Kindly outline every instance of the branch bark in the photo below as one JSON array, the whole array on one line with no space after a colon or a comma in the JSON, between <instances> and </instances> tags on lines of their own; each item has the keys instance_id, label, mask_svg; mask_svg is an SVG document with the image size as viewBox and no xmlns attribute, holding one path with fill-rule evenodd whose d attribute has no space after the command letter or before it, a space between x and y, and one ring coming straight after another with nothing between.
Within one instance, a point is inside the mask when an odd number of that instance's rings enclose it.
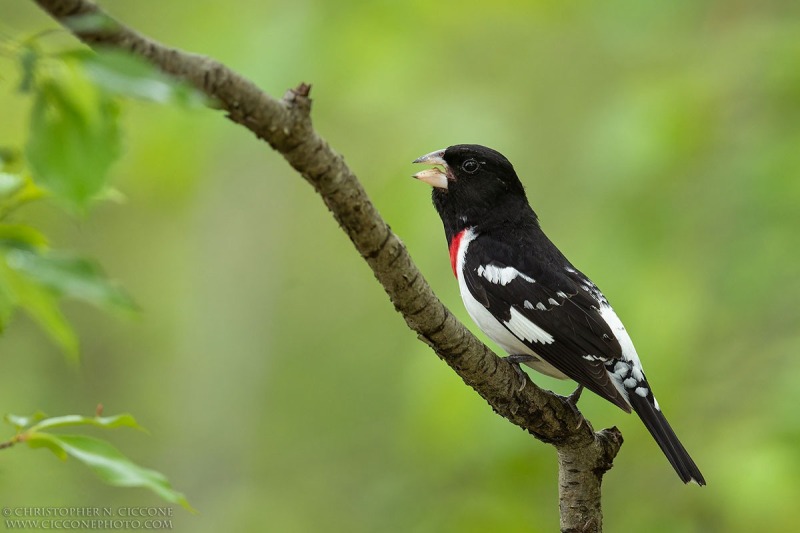
<instances>
[{"instance_id":1,"label":"branch bark","mask_svg":"<svg viewBox=\"0 0 800 533\"><path fill-rule=\"evenodd\" d=\"M250 81L213 59L169 48L145 37L115 20L89 0L33 0L45 11L90 47L111 47L127 51L146 59L166 73L186 81L211 98L227 113L227 118L245 127L282 155L315 189L370 268L409 327L499 414L540 440L554 445L558 451L561 530L565 532L594 532L603 530L600 500L602 479L622 445L622 435L615 427L595 432L587 421L565 404L564 398L539 388L526 378L526 386L518 391L518 378L511 366L493 353L466 329L437 298L412 260L405 247L379 214L353 172L311 125L309 85L301 84L279 100L264 93Z\"/></svg>"}]
</instances>

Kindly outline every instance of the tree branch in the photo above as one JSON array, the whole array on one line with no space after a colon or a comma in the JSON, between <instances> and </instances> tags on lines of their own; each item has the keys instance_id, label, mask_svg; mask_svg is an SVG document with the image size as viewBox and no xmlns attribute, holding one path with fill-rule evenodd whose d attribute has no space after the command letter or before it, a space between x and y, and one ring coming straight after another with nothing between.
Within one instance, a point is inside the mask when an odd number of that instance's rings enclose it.
<instances>
[{"instance_id":1,"label":"tree branch","mask_svg":"<svg viewBox=\"0 0 800 533\"><path fill-rule=\"evenodd\" d=\"M352 171L343 160L311 126L309 86L303 84L291 90L280 100L270 97L248 80L215 60L166 47L137 33L108 16L94 4L86 0L33 0L44 10L88 45L122 49L146 59L165 72L186 81L216 101L231 120L245 127L276 150L314 187L374 274L409 327L499 414L544 442L556 445L559 461L559 487L562 531L599 531L603 528L600 501L602 476L609 469L622 443L622 436L615 427L595 433L590 424L565 404L562 397L539 388L526 378L526 386L518 391L518 376L510 365L494 354L465 328L438 299L414 264L405 247L381 217ZM93 19L91 24L75 23L87 15Z\"/></svg>"}]
</instances>

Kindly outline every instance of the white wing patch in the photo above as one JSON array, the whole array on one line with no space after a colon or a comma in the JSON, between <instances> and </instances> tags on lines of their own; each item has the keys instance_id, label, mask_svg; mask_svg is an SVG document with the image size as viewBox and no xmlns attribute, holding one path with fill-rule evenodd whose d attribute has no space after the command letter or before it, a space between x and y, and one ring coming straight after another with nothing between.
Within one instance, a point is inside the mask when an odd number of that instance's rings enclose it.
<instances>
[{"instance_id":1,"label":"white wing patch","mask_svg":"<svg viewBox=\"0 0 800 533\"><path fill-rule=\"evenodd\" d=\"M620 345L623 360L631 363L631 376L638 381L644 380L644 376L639 358L631 339L622 323L610 305L601 300L599 307L600 314L603 319L610 328Z\"/></svg>"},{"instance_id":2,"label":"white wing patch","mask_svg":"<svg viewBox=\"0 0 800 533\"><path fill-rule=\"evenodd\" d=\"M478 275L483 277L492 283L504 286L519 277L530 283L535 283L534 279L520 272L512 267L500 267L493 265L478 266L477 273Z\"/></svg>"},{"instance_id":3,"label":"white wing patch","mask_svg":"<svg viewBox=\"0 0 800 533\"><path fill-rule=\"evenodd\" d=\"M510 312L510 320L503 322L513 334L522 339L532 342L539 342L545 344L549 344L554 342L554 337L540 327L529 320L512 306Z\"/></svg>"},{"instance_id":4,"label":"white wing patch","mask_svg":"<svg viewBox=\"0 0 800 533\"><path fill-rule=\"evenodd\" d=\"M630 337L621 321L602 295L597 291L599 295L598 299L600 315L611 329L620 345L622 353L622 361L618 361L610 373L617 388L627 397L630 392L646 398L650 390L641 384L645 378L640 360ZM653 396L653 402L656 409L661 410L657 400Z\"/></svg>"},{"instance_id":5,"label":"white wing patch","mask_svg":"<svg viewBox=\"0 0 800 533\"><path fill-rule=\"evenodd\" d=\"M586 360L592 362L600 361L603 362L607 361L607 358L600 356L588 354L581 357Z\"/></svg>"}]
</instances>

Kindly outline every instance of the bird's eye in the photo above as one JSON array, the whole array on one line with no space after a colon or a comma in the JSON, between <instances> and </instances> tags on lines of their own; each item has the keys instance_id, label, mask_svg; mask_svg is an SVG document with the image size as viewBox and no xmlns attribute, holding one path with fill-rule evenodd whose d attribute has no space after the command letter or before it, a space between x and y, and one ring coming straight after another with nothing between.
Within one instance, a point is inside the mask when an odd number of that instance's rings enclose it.
<instances>
[{"instance_id":1,"label":"bird's eye","mask_svg":"<svg viewBox=\"0 0 800 533\"><path fill-rule=\"evenodd\" d=\"M468 159L463 163L461 168L465 172L471 174L476 173L479 168L479 163L474 159Z\"/></svg>"}]
</instances>

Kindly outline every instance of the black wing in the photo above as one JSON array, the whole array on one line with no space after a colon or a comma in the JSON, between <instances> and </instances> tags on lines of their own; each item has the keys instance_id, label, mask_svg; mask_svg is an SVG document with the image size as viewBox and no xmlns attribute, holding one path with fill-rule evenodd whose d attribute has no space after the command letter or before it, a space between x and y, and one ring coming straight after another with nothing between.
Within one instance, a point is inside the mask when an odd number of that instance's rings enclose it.
<instances>
[{"instance_id":1,"label":"black wing","mask_svg":"<svg viewBox=\"0 0 800 533\"><path fill-rule=\"evenodd\" d=\"M550 255L538 257L535 263L526 265L513 264L515 258L530 257L531 249L522 255L518 250L505 249L495 240L483 239L479 236L470 245L462 273L467 286L473 296L493 314L516 337L545 361L574 380L628 412L632 409L613 382L606 365L622 358L622 349L613 332L600 314L599 307L606 300L592 282L571 266L561 254L546 250ZM516 318L520 316L551 335L554 341L547 343L524 339L507 325L514 309ZM524 275L511 276L509 267ZM504 280L490 274L504 272Z\"/></svg>"}]
</instances>

